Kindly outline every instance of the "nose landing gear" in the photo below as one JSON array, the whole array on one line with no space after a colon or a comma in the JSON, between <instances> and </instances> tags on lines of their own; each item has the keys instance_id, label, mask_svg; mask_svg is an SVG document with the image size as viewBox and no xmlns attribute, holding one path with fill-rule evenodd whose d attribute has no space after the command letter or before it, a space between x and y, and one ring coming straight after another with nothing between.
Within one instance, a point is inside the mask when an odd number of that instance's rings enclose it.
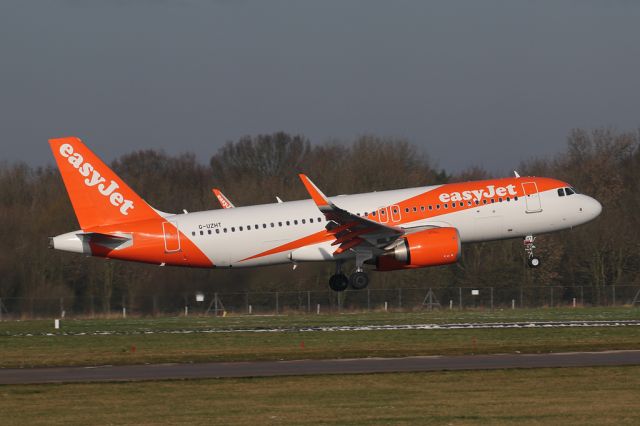
<instances>
[{"instance_id":1,"label":"nose landing gear","mask_svg":"<svg viewBox=\"0 0 640 426\"><path fill-rule=\"evenodd\" d=\"M540 266L541 262L540 258L534 255L534 251L536 247L534 244L535 238L536 237L532 235L528 235L523 239L525 252L528 256L527 264L531 268L536 268Z\"/></svg>"}]
</instances>

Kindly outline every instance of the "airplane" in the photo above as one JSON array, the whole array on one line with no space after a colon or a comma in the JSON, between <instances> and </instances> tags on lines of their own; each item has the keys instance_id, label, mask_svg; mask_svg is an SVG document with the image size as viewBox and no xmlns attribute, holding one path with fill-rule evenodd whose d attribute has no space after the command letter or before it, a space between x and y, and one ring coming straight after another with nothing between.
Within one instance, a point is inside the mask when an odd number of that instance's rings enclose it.
<instances>
[{"instance_id":1,"label":"airplane","mask_svg":"<svg viewBox=\"0 0 640 426\"><path fill-rule=\"evenodd\" d=\"M229 208L233 208L236 206L217 188L212 188L212 192L216 197L222 209ZM276 196L276 201L279 203L283 203L282 199L280 197Z\"/></svg>"},{"instance_id":2,"label":"airplane","mask_svg":"<svg viewBox=\"0 0 640 426\"><path fill-rule=\"evenodd\" d=\"M218 200L219 203L223 209L231 208L235 208L235 206L220 190L216 188L212 188L212 191Z\"/></svg>"},{"instance_id":3,"label":"airplane","mask_svg":"<svg viewBox=\"0 0 640 426\"><path fill-rule=\"evenodd\" d=\"M304 174L298 175L311 198L303 200L176 214L162 212L151 207L75 136L48 140L81 229L49 238L49 246L54 249L94 256L155 264L205 268L237 268L319 261L335 261L336 271L329 279L329 287L335 291L366 288L370 280L363 266L370 265L379 272L453 264L461 258L461 244L523 237L529 267L536 268L541 262L534 252L535 235L572 228L595 219L603 208L597 200L579 193L568 183L547 177L515 177L464 182L328 197ZM355 260L355 270L347 277L342 269L347 260Z\"/></svg>"}]
</instances>

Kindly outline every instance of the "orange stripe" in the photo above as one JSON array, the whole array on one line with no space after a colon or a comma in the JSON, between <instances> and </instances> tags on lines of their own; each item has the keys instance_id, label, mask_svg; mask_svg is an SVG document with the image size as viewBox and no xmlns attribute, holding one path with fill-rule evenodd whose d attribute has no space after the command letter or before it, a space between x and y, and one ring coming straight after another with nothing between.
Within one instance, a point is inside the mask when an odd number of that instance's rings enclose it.
<instances>
[{"instance_id":1,"label":"orange stripe","mask_svg":"<svg viewBox=\"0 0 640 426\"><path fill-rule=\"evenodd\" d=\"M320 243L332 240L334 236L330 234L325 230L323 230L307 236L290 242L260 253L241 260L240 262L262 257L290 250L292 250L306 246Z\"/></svg>"}]
</instances>

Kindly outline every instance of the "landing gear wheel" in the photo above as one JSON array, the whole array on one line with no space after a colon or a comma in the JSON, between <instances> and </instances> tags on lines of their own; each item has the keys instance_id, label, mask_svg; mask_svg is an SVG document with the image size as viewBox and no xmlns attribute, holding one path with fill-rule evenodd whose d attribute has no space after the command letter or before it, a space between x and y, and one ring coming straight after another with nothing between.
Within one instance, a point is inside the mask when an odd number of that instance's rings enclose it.
<instances>
[{"instance_id":1,"label":"landing gear wheel","mask_svg":"<svg viewBox=\"0 0 640 426\"><path fill-rule=\"evenodd\" d=\"M352 288L356 290L360 290L366 288L369 282L368 276L365 272L357 271L352 274L349 278L349 283Z\"/></svg>"},{"instance_id":2,"label":"landing gear wheel","mask_svg":"<svg viewBox=\"0 0 640 426\"><path fill-rule=\"evenodd\" d=\"M530 257L528 260L528 264L530 268L535 268L539 267L541 263L540 258L533 256L535 257Z\"/></svg>"},{"instance_id":3,"label":"landing gear wheel","mask_svg":"<svg viewBox=\"0 0 640 426\"><path fill-rule=\"evenodd\" d=\"M349 280L343 273L339 273L331 276L329 282L329 287L334 291L340 292L345 291L349 284Z\"/></svg>"}]
</instances>

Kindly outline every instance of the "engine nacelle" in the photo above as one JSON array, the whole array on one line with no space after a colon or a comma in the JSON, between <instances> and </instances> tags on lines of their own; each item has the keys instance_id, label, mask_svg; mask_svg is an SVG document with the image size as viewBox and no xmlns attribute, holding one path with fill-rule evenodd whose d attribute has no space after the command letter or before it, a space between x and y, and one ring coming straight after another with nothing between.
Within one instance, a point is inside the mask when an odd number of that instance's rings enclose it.
<instances>
[{"instance_id":1,"label":"engine nacelle","mask_svg":"<svg viewBox=\"0 0 640 426\"><path fill-rule=\"evenodd\" d=\"M384 271L403 269L417 268L450 264L456 263L459 259L461 254L461 242L457 229L452 227L445 227L430 229L406 235L402 239L402 241L387 253L377 258L376 263L377 270Z\"/></svg>"}]
</instances>

